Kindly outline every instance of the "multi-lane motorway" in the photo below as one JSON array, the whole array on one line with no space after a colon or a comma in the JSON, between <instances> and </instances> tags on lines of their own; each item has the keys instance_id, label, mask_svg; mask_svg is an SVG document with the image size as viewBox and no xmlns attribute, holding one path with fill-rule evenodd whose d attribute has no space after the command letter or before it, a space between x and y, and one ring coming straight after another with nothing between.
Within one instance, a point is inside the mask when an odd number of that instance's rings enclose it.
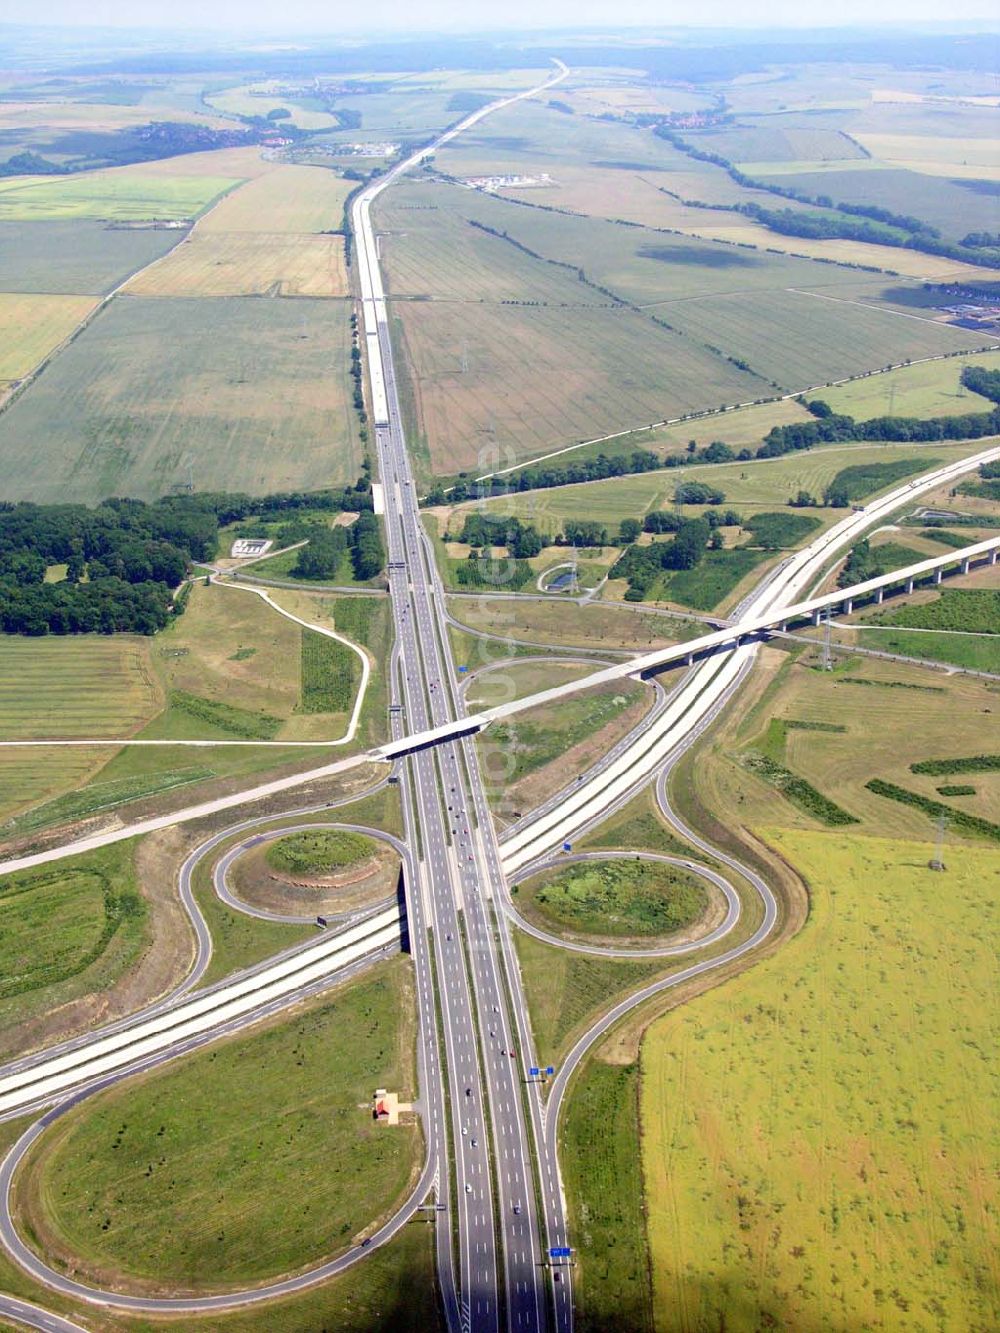
<instances>
[{"instance_id":1,"label":"multi-lane motorway","mask_svg":"<svg viewBox=\"0 0 1000 1333\"><path fill-rule=\"evenodd\" d=\"M572 1326L570 1282L554 1282L544 1262L547 1246L566 1234L556 1163L541 1138L537 1090L524 1080L530 1040L526 1008L504 923L493 911L505 888L494 832L472 746L458 741L413 752L407 761L405 813L408 841L419 850L418 883L411 888L411 947L419 974L434 973L437 1012L424 1009L422 1031L436 1033L444 1056L439 1072L450 1110L447 1162L454 1178L439 1225L453 1228L458 1257L458 1305L464 1325L488 1333L504 1325L519 1332ZM379 468L385 496L389 581L398 650L399 678L394 683L404 710L405 731L418 732L446 726L462 713L447 630L443 588L423 529L401 420L371 204L398 174L424 157L420 153L358 196L352 209ZM444 139L475 123L490 111L541 90L535 89L475 113ZM566 76L562 66L542 88Z\"/></svg>"}]
</instances>

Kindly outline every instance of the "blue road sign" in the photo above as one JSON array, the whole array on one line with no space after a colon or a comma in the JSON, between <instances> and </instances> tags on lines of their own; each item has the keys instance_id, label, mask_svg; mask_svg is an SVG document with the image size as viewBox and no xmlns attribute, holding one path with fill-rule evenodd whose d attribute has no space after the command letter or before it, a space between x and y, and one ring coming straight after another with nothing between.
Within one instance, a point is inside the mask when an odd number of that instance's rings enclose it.
<instances>
[{"instance_id":1,"label":"blue road sign","mask_svg":"<svg viewBox=\"0 0 1000 1333\"><path fill-rule=\"evenodd\" d=\"M565 1246L550 1247L549 1253L550 1257L555 1258L570 1257L572 1253L571 1247Z\"/></svg>"},{"instance_id":2,"label":"blue road sign","mask_svg":"<svg viewBox=\"0 0 1000 1333\"><path fill-rule=\"evenodd\" d=\"M562 847L563 851L567 852L571 851L572 845L570 842L563 842Z\"/></svg>"},{"instance_id":3,"label":"blue road sign","mask_svg":"<svg viewBox=\"0 0 1000 1333\"><path fill-rule=\"evenodd\" d=\"M458 669L460 673L466 673L468 669L466 665L459 665Z\"/></svg>"},{"instance_id":4,"label":"blue road sign","mask_svg":"<svg viewBox=\"0 0 1000 1333\"><path fill-rule=\"evenodd\" d=\"M529 1067L529 1076L538 1076L540 1072L539 1067Z\"/></svg>"},{"instance_id":5,"label":"blue road sign","mask_svg":"<svg viewBox=\"0 0 1000 1333\"><path fill-rule=\"evenodd\" d=\"M554 1066L547 1066L544 1072L548 1075L554 1075Z\"/></svg>"}]
</instances>

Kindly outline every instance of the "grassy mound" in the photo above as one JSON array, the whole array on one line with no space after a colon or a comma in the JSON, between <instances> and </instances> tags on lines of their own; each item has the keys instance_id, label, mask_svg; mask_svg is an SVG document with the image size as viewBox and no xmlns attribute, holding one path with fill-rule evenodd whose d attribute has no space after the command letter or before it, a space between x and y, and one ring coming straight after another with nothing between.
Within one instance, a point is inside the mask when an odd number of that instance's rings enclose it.
<instances>
[{"instance_id":1,"label":"grassy mound","mask_svg":"<svg viewBox=\"0 0 1000 1333\"><path fill-rule=\"evenodd\" d=\"M267 849L266 858L268 866L275 871L297 875L322 876L353 866L371 858L377 851L375 841L361 834L331 830L317 830L293 834L278 840Z\"/></svg>"},{"instance_id":2,"label":"grassy mound","mask_svg":"<svg viewBox=\"0 0 1000 1333\"><path fill-rule=\"evenodd\" d=\"M690 872L662 862L643 860L612 860L578 863L540 877L519 889L522 900L551 927L601 935L625 936L660 936L685 928L699 918L707 907L707 892L702 882Z\"/></svg>"}]
</instances>

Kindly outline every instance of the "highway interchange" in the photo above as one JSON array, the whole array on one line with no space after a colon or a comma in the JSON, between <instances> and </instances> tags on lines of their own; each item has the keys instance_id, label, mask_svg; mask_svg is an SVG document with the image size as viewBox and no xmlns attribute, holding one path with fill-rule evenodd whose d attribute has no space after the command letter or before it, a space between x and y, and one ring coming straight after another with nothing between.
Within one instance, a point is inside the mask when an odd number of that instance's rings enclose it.
<instances>
[{"instance_id":1,"label":"highway interchange","mask_svg":"<svg viewBox=\"0 0 1000 1333\"><path fill-rule=\"evenodd\" d=\"M395 645L390 666L391 741L378 750L105 834L0 864L5 872L235 807L378 758L395 764L400 780L406 838L399 845L406 890L405 915L395 903L204 991L193 993L208 964L212 942L189 889L194 865L239 833L239 849L276 829L275 816L246 819L207 838L185 861L179 887L198 939L195 964L178 990L141 1014L0 1069L0 1119L51 1106L22 1136L0 1168L0 1241L19 1264L45 1285L92 1304L171 1314L245 1305L295 1291L343 1271L369 1251L354 1250L304 1274L261 1289L177 1300L133 1297L93 1289L49 1268L20 1238L9 1213L12 1174L38 1136L71 1106L116 1081L243 1028L370 965L406 941L413 957L419 1013L418 1069L427 1156L418 1187L370 1241L384 1244L433 1195L439 1279L448 1326L471 1331L573 1329L572 1268L547 1263L549 1247L570 1245L558 1159L558 1120L569 1082L588 1050L629 1011L659 992L736 961L768 939L779 917L775 897L761 876L685 827L668 805L667 780L673 763L711 722L742 682L766 631L849 598L880 593L893 579L803 602L836 555L897 507L1000 454L995 448L899 488L847 518L777 567L738 610L734 623L691 643L601 668L579 681L467 717L450 647L444 592L421 520L400 415L371 204L398 175L424 159L435 143L356 196L353 211L379 469L383 487ZM509 884L545 864L564 837L579 836L653 778L663 814L691 846L729 870L758 901L759 920L741 934L741 894L724 874L692 861L681 861L709 879L727 907L723 920L701 939L649 951L669 958L733 936L732 945L678 970L622 1001L580 1038L550 1084L547 1100L526 1071L537 1063L510 927L514 923L561 945L519 918ZM673 664L687 668L677 688L656 700L646 719L593 768L497 840L472 735L482 726L603 680L653 673ZM0 1297L0 1313L36 1328L69 1330L78 1326L24 1302ZM996 559L997 541L915 566L910 578L972 558ZM437 142L443 142L503 105L540 91L534 89L476 112ZM225 865L215 873L217 890L225 894ZM281 823L318 811L314 807L285 815ZM565 76L561 67L541 89Z\"/></svg>"}]
</instances>

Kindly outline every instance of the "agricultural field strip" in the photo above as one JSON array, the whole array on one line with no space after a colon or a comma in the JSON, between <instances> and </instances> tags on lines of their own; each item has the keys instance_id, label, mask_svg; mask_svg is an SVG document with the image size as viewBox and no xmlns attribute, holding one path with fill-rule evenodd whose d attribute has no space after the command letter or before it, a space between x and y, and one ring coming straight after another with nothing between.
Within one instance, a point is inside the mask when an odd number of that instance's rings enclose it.
<instances>
[{"instance_id":1,"label":"agricultural field strip","mask_svg":"<svg viewBox=\"0 0 1000 1333\"><path fill-rule=\"evenodd\" d=\"M216 574L210 578L216 586L254 593L265 601L272 610L308 630L332 639L350 648L360 658L362 675L346 730L340 738L319 740L247 740L223 738L197 739L102 738L86 740L60 739L0 740L0 748L38 748L83 745L153 747L162 746L214 747L246 746L316 748L332 747L348 744L354 740L371 673L370 659L362 648L333 629L322 626L298 616L278 605L266 590L248 583L236 583Z\"/></svg>"},{"instance_id":2,"label":"agricultural field strip","mask_svg":"<svg viewBox=\"0 0 1000 1333\"><path fill-rule=\"evenodd\" d=\"M751 400L711 411L667 419L584 440L476 477L475 481L485 481L495 476L501 476L546 462L550 459L590 446L677 425L714 418L722 418L733 412L759 405L756 401ZM825 389L845 385L862 378L867 380L905 367L958 358L954 352L947 352L880 367L862 375L854 374L829 383L815 384L778 395L773 401L784 402ZM999 341L982 350L1000 350ZM970 351L969 356L979 353ZM772 459L759 461L779 461Z\"/></svg>"},{"instance_id":3,"label":"agricultural field strip","mask_svg":"<svg viewBox=\"0 0 1000 1333\"><path fill-rule=\"evenodd\" d=\"M186 238L187 232L181 231L175 244L162 255L158 256L137 272L128 274L103 296L96 297L90 308L68 333L54 346L44 353L31 369L19 378L18 387L22 389L27 387L45 365L78 336L95 318L105 308L136 279L174 253Z\"/></svg>"}]
</instances>

